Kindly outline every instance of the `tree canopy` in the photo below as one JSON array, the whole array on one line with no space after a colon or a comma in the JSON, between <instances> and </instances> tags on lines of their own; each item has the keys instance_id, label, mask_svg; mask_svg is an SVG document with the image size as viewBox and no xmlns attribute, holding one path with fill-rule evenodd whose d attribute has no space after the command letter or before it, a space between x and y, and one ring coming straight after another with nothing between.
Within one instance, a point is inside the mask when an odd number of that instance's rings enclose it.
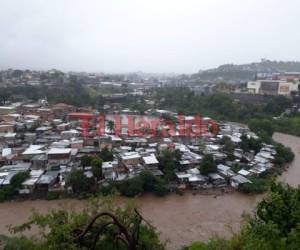
<instances>
[{"instance_id":1,"label":"tree canopy","mask_svg":"<svg viewBox=\"0 0 300 250\"><path fill-rule=\"evenodd\" d=\"M29 221L17 227L11 228L11 232L16 233L24 232L34 224L41 233L41 237L29 238L22 236L17 236L5 239L5 249L10 250L20 249L25 250L57 249L72 250L102 249L109 250L165 250L165 244L159 241L159 235L153 226L141 216L134 204L127 203L121 207L111 200L96 199L84 210L80 212L71 211L62 209L53 210L46 215L34 212Z\"/></svg>"},{"instance_id":2,"label":"tree canopy","mask_svg":"<svg viewBox=\"0 0 300 250\"><path fill-rule=\"evenodd\" d=\"M212 155L205 155L200 165L200 170L201 174L208 175L206 174L212 173L217 171L217 166L214 160Z\"/></svg>"}]
</instances>

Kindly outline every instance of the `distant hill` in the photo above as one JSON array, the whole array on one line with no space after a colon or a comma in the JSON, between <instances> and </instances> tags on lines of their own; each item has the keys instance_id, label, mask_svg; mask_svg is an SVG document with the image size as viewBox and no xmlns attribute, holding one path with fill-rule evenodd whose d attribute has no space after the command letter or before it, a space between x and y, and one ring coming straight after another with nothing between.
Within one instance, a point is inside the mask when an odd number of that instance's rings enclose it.
<instances>
[{"instance_id":1,"label":"distant hill","mask_svg":"<svg viewBox=\"0 0 300 250\"><path fill-rule=\"evenodd\" d=\"M300 62L289 61L285 62L281 61L272 61L263 59L261 62L237 65L233 64L228 64L222 65L217 68L206 70L201 70L197 73L193 75L193 78L198 78L202 80L211 81L230 81L234 82L239 81L246 81L255 79L256 73L272 73L295 72L300 72Z\"/></svg>"}]
</instances>

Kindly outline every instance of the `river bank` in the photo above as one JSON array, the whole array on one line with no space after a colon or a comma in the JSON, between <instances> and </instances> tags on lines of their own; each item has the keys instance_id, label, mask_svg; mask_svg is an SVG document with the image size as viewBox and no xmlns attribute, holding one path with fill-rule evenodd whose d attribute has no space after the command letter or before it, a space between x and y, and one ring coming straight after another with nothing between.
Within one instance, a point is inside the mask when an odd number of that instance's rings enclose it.
<instances>
[{"instance_id":1,"label":"river bank","mask_svg":"<svg viewBox=\"0 0 300 250\"><path fill-rule=\"evenodd\" d=\"M186 193L182 196L174 194L161 198L156 197L152 195L144 195L136 199L136 201L144 217L152 223L161 233L162 240L169 240L168 249L179 249L181 246L197 240L208 240L212 235L229 236L235 231L239 230L242 220L241 214L245 213L249 213L255 209L256 205L261 199L263 195L250 196L235 192L218 195L210 195ZM62 206L67 209L81 210L87 205L87 201L81 200L66 199L50 201L41 200L17 202L6 202L0 204L0 234L8 234L8 230L7 225L17 225L25 222L30 214L32 209L35 209L42 213L46 213L51 209L57 208ZM295 159L288 170L279 178L283 181L293 186L300 184L300 137L277 133L273 135L275 140L291 148L295 154Z\"/></svg>"},{"instance_id":2,"label":"river bank","mask_svg":"<svg viewBox=\"0 0 300 250\"><path fill-rule=\"evenodd\" d=\"M286 146L291 148L295 155L295 158L293 162L290 166L279 178L280 181L287 183L293 187L297 187L300 183L300 137L296 137L296 136L279 133L275 133L273 137L274 140Z\"/></svg>"}]
</instances>

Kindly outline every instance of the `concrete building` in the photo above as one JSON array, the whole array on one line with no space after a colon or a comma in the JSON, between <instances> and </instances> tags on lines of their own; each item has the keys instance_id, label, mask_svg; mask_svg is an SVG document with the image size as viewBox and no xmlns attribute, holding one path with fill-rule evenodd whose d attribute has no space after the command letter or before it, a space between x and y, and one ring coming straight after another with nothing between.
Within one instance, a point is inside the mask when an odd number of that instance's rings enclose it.
<instances>
[{"instance_id":1,"label":"concrete building","mask_svg":"<svg viewBox=\"0 0 300 250\"><path fill-rule=\"evenodd\" d=\"M249 93L254 94L259 94L260 86L261 86L261 82L259 81L251 81L247 83L247 88Z\"/></svg>"},{"instance_id":2,"label":"concrete building","mask_svg":"<svg viewBox=\"0 0 300 250\"><path fill-rule=\"evenodd\" d=\"M285 96L291 95L292 92L298 92L299 90L299 82L293 82L277 80L261 80L257 81L251 81L247 83L247 85L248 93L252 94L271 95L275 96L276 95L287 95Z\"/></svg>"}]
</instances>

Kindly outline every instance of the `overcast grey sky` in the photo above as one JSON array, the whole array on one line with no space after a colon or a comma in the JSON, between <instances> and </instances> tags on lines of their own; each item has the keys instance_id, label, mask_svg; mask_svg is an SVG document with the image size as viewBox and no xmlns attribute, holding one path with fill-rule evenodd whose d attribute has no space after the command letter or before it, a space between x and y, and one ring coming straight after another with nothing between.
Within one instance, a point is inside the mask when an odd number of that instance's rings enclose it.
<instances>
[{"instance_id":1,"label":"overcast grey sky","mask_svg":"<svg viewBox=\"0 0 300 250\"><path fill-rule=\"evenodd\" d=\"M129 72L141 70L147 72L184 72L189 73L227 63L242 63L258 61L262 58L281 60L300 60L300 20L299 16L300 6L300 0L0 0L0 68L5 69L10 67L15 68L44 69L55 68L65 70L108 72Z\"/></svg>"}]
</instances>

